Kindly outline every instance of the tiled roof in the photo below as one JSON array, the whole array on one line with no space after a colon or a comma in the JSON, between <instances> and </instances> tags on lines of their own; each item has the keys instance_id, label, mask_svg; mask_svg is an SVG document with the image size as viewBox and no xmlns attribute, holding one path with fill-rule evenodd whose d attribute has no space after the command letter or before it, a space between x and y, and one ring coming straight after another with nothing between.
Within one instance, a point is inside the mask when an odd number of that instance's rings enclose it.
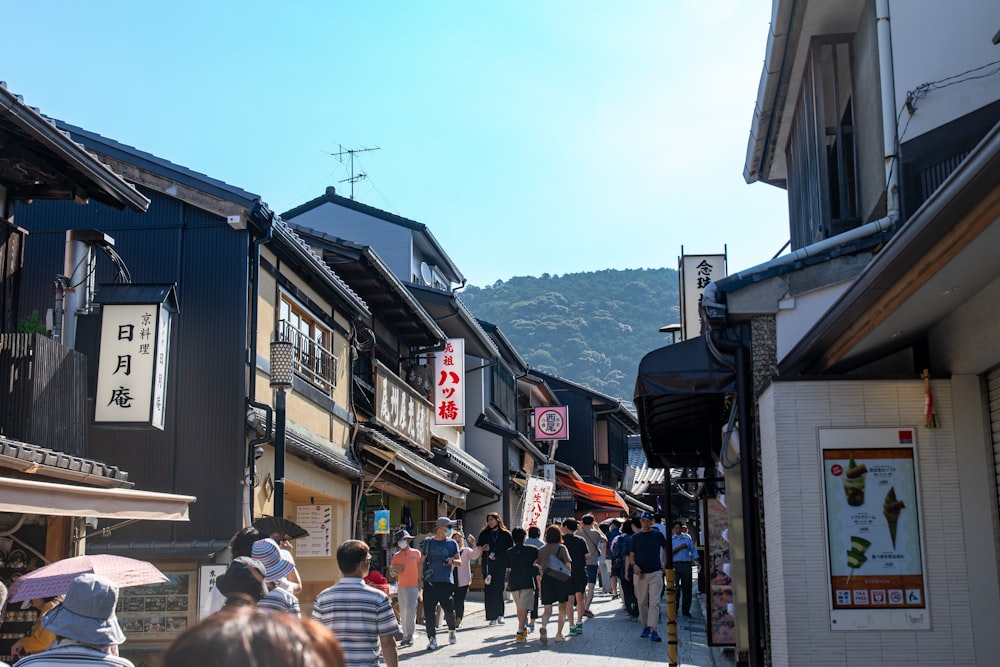
<instances>
[{"instance_id":1,"label":"tiled roof","mask_svg":"<svg viewBox=\"0 0 1000 667\"><path fill-rule=\"evenodd\" d=\"M125 488L134 486L128 479L128 473L100 461L84 458L10 439L0 436L0 466L28 474L110 488L115 487Z\"/></svg>"}]
</instances>

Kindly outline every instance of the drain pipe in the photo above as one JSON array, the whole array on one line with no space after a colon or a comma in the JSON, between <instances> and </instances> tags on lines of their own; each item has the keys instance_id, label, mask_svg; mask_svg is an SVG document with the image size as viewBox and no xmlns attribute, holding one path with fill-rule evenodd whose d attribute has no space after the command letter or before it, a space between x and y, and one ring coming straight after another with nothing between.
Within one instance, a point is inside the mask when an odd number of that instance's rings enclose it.
<instances>
[{"instance_id":1,"label":"drain pipe","mask_svg":"<svg viewBox=\"0 0 1000 667\"><path fill-rule=\"evenodd\" d=\"M759 558L762 553L758 495L759 491L756 485L756 473L758 465L755 442L751 435L752 380L747 359L747 349L743 342L731 342L716 337L717 331L711 331L706 341L714 357L718 351L735 356L735 364L723 359L723 363L734 366L738 416L738 432L741 444L740 459L741 491L745 556L747 567L747 593L749 649L749 667L764 667L764 631L763 574Z\"/></svg>"},{"instance_id":2,"label":"drain pipe","mask_svg":"<svg viewBox=\"0 0 1000 667\"><path fill-rule=\"evenodd\" d=\"M249 254L250 270L250 315L247 331L248 353L250 370L247 390L248 418L254 407L263 410L267 416L263 435L253 439L247 444L246 459L244 473L244 495L243 504L244 526L251 526L253 519L253 507L252 496L256 483L256 451L259 446L271 440L272 420L273 411L270 405L256 401L256 384L259 283L260 248L273 238L273 213L258 201L249 215L250 219L262 227L264 233L253 238ZM252 226L250 234L254 235Z\"/></svg>"},{"instance_id":3,"label":"drain pipe","mask_svg":"<svg viewBox=\"0 0 1000 667\"><path fill-rule=\"evenodd\" d=\"M876 0L876 9L878 57L883 131L883 149L886 177L886 198L887 216L896 220L900 217L899 191L899 175L900 167L898 151L897 135L898 131L894 90L894 73L888 0Z\"/></svg>"}]
</instances>

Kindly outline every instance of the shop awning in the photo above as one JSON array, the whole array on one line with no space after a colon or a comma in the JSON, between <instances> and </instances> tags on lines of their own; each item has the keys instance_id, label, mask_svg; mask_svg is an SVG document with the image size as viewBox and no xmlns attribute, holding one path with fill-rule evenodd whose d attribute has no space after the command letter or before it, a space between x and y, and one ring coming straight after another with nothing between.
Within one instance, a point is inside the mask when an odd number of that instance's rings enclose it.
<instances>
[{"instance_id":1,"label":"shop awning","mask_svg":"<svg viewBox=\"0 0 1000 667\"><path fill-rule=\"evenodd\" d=\"M382 434L369 428L361 427L362 431L370 441L364 445L365 450L382 459L391 463L395 471L428 488L443 494L447 500L457 507L464 508L469 489L457 484L450 479L438 468Z\"/></svg>"},{"instance_id":2,"label":"shop awning","mask_svg":"<svg viewBox=\"0 0 1000 667\"><path fill-rule=\"evenodd\" d=\"M721 431L726 419L725 398L735 388L735 372L710 354L704 335L684 341L654 350L643 357L639 366L634 394L643 448L651 465L665 468L710 465L721 444Z\"/></svg>"},{"instance_id":3,"label":"shop awning","mask_svg":"<svg viewBox=\"0 0 1000 667\"><path fill-rule=\"evenodd\" d=\"M460 449L449 444L442 448L433 447L434 463L455 473L458 477L458 481L469 486L471 491L492 499L500 498L501 493L500 488L491 480L489 469L476 459Z\"/></svg>"},{"instance_id":4,"label":"shop awning","mask_svg":"<svg viewBox=\"0 0 1000 667\"><path fill-rule=\"evenodd\" d=\"M189 504L196 501L196 497L190 496L124 489L97 488L0 477L0 512L12 512L44 515L143 520L188 521Z\"/></svg>"},{"instance_id":5,"label":"shop awning","mask_svg":"<svg viewBox=\"0 0 1000 667\"><path fill-rule=\"evenodd\" d=\"M576 497L583 498L600 507L616 507L628 512L629 507L616 491L607 487L592 484L577 480L567 475L557 475L557 481L564 488L573 492Z\"/></svg>"}]
</instances>

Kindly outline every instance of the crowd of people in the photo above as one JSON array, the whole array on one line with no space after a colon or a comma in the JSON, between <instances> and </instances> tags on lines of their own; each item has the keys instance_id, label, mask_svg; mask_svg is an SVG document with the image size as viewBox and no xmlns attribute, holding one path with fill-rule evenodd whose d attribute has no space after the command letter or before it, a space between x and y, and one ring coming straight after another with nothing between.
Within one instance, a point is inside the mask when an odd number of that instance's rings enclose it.
<instances>
[{"instance_id":1,"label":"crowd of people","mask_svg":"<svg viewBox=\"0 0 1000 667\"><path fill-rule=\"evenodd\" d=\"M658 625L668 546L665 526L647 512L597 525L593 515L564 519L560 524L508 530L498 513L490 513L477 538L454 531L457 522L447 517L437 518L434 533L418 544L407 530L397 532L389 573L396 581L397 617L385 578L372 570L369 544L359 540L346 540L335 552L341 579L316 596L310 618L303 618L297 595L302 587L289 546L280 536L266 537L252 527L239 532L230 543L233 559L216 583L220 609L180 634L163 656L162 667L188 667L192 664L210 664L222 667L251 664L320 665L343 667L398 667L400 649L412 647L420 609L429 651L438 649L437 629L443 614L449 644L455 644L465 611L465 597L472 580L473 563L480 562L486 621L492 626L505 624L507 595L513 603L516 621L515 642L525 642L535 630L542 645L550 641L549 622L555 615L554 643L582 633L599 582L604 592L619 600L627 616L644 624L641 636L659 643ZM51 667L59 665L134 667L118 653L125 636L115 614L119 590L108 578L85 573L72 581L65 596L30 601L41 613L33 633L15 645L19 667ZM697 560L697 549L680 521L672 525L671 554L678 577L678 610L690 616L692 564ZM5 604L6 590L0 583L0 609Z\"/></svg>"}]
</instances>

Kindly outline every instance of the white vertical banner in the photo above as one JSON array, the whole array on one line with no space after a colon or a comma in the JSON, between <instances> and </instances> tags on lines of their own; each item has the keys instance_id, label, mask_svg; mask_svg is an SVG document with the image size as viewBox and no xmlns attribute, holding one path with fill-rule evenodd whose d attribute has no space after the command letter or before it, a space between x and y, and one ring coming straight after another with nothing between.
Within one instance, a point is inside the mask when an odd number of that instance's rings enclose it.
<instances>
[{"instance_id":1,"label":"white vertical banner","mask_svg":"<svg viewBox=\"0 0 1000 667\"><path fill-rule=\"evenodd\" d=\"M464 396L465 392L465 365L464 338L447 339L444 349L435 353L435 425L465 426Z\"/></svg>"},{"instance_id":2,"label":"white vertical banner","mask_svg":"<svg viewBox=\"0 0 1000 667\"><path fill-rule=\"evenodd\" d=\"M702 300L705 287L711 282L717 281L726 276L727 272L726 255L682 255L679 262L680 299L682 338L684 340L699 336L701 332L701 323L699 310Z\"/></svg>"},{"instance_id":3,"label":"white vertical banner","mask_svg":"<svg viewBox=\"0 0 1000 667\"><path fill-rule=\"evenodd\" d=\"M524 497L524 509L522 513L522 527L526 530L532 526L536 526L544 530L547 523L554 485L551 481L536 477L528 477Z\"/></svg>"},{"instance_id":4,"label":"white vertical banner","mask_svg":"<svg viewBox=\"0 0 1000 667\"><path fill-rule=\"evenodd\" d=\"M95 406L95 421L99 423L117 423L146 424L163 429L163 403L166 379L167 349L169 326L165 321L167 312L158 304L140 304L136 305L105 305L102 309L102 327Z\"/></svg>"}]
</instances>

